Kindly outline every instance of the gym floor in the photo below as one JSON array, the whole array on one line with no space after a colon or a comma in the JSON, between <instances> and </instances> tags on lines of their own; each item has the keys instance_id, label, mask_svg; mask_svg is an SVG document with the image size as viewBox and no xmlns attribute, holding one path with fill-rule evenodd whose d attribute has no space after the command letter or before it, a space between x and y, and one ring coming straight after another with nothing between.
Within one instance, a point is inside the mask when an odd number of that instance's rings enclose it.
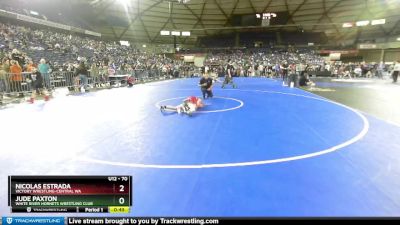
<instances>
[{"instance_id":1,"label":"gym floor","mask_svg":"<svg viewBox=\"0 0 400 225\"><path fill-rule=\"evenodd\" d=\"M316 85L322 89L313 91L312 89L311 92L360 110L374 116L396 124L400 127L400 105L397 98L400 96L400 83L392 83L392 80L388 78L383 80L381 79L354 79L350 80L346 79L342 80L338 79L322 78L316 80Z\"/></svg>"},{"instance_id":2,"label":"gym floor","mask_svg":"<svg viewBox=\"0 0 400 225\"><path fill-rule=\"evenodd\" d=\"M161 113L158 106L164 104L174 105L180 103L184 97L201 94L197 86L198 79L184 79L136 85L132 88L122 88L99 91L73 96L60 95L48 102L38 101L34 104L18 104L0 111L0 159L2 183L0 187L0 212L3 216L11 213L7 205L7 175L133 175L133 203L130 216L216 216L220 217L321 216L400 216L400 135L398 101L383 102L377 97L354 97L361 89L357 85L319 81L315 93L295 88L282 87L281 81L263 78L235 78L238 89L221 89L218 83L214 89L214 98L205 100L206 107L191 117L169 113ZM398 93L398 86L387 83L378 83L384 87L377 92L390 90ZM386 116L374 112L375 107L377 112L391 110Z\"/></svg>"}]
</instances>

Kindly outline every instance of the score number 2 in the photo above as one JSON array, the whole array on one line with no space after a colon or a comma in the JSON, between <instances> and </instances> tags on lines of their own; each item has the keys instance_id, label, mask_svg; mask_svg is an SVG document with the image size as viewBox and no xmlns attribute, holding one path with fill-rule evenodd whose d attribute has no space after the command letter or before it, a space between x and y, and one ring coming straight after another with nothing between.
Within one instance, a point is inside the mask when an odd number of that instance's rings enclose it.
<instances>
[{"instance_id":1,"label":"score number 2","mask_svg":"<svg viewBox=\"0 0 400 225\"><path fill-rule=\"evenodd\" d=\"M124 197L120 197L118 201L120 205L123 205L125 202L125 198ZM119 185L119 192L123 192L121 193L125 192L125 186L123 185Z\"/></svg>"}]
</instances>

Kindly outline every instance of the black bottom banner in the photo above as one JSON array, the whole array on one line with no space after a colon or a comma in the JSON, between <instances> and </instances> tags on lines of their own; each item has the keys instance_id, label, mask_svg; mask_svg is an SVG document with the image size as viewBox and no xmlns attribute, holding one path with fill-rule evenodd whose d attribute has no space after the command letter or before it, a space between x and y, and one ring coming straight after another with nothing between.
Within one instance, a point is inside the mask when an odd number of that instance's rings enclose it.
<instances>
[{"instance_id":1,"label":"black bottom banner","mask_svg":"<svg viewBox=\"0 0 400 225\"><path fill-rule=\"evenodd\" d=\"M243 224L261 224L265 225L266 223L279 223L283 222L296 224L296 225L316 223L327 223L331 222L336 225L342 222L351 222L362 221L366 222L371 221L379 222L380 224L385 223L396 223L400 222L400 217L396 218L379 218L375 217L371 218L213 218L191 217L193 218L185 217L144 217L140 218L134 217L67 217L66 222L67 225L95 224L110 225L160 225L185 224L190 225L192 224L205 225L236 224L234 223Z\"/></svg>"}]
</instances>

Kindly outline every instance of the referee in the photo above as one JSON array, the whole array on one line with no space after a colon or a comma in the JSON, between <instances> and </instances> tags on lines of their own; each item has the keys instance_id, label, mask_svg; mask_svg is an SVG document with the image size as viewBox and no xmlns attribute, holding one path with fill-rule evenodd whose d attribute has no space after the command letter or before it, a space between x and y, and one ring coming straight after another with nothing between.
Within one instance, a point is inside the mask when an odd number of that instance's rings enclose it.
<instances>
[{"instance_id":1,"label":"referee","mask_svg":"<svg viewBox=\"0 0 400 225\"><path fill-rule=\"evenodd\" d=\"M230 84L234 87L232 88L236 88L236 86L233 81L233 74L235 69L231 62L230 61L229 59L228 62L227 69L224 81L222 85L222 89L223 87L224 89L225 85Z\"/></svg>"},{"instance_id":2,"label":"referee","mask_svg":"<svg viewBox=\"0 0 400 225\"><path fill-rule=\"evenodd\" d=\"M213 80L210 78L209 78L207 73L204 73L202 78L200 80L199 85L201 88L202 93L203 97L203 99L210 98L214 97L213 96L212 89L213 84Z\"/></svg>"}]
</instances>

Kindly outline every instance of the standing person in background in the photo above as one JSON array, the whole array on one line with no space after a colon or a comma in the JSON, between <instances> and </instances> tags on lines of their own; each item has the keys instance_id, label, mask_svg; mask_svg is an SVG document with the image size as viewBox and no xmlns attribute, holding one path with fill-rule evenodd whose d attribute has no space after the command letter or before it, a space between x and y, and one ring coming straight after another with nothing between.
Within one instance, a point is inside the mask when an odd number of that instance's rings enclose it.
<instances>
[{"instance_id":1,"label":"standing person in background","mask_svg":"<svg viewBox=\"0 0 400 225\"><path fill-rule=\"evenodd\" d=\"M297 69L299 68L299 64L291 64L289 67L288 81L288 85L290 88L297 87Z\"/></svg>"},{"instance_id":2,"label":"standing person in background","mask_svg":"<svg viewBox=\"0 0 400 225\"><path fill-rule=\"evenodd\" d=\"M10 61L8 58L4 58L2 61L2 64L0 68L0 92L6 93L9 92L9 88L8 84L9 80L9 74L7 73L10 73Z\"/></svg>"},{"instance_id":3,"label":"standing person in background","mask_svg":"<svg viewBox=\"0 0 400 225\"><path fill-rule=\"evenodd\" d=\"M204 73L207 73L208 75L210 68L208 65L205 65L204 68Z\"/></svg>"},{"instance_id":4,"label":"standing person in background","mask_svg":"<svg viewBox=\"0 0 400 225\"><path fill-rule=\"evenodd\" d=\"M400 72L400 61L398 60L397 60L394 66L393 73L392 72L393 83L396 83Z\"/></svg>"},{"instance_id":5,"label":"standing person in background","mask_svg":"<svg viewBox=\"0 0 400 225\"><path fill-rule=\"evenodd\" d=\"M88 71L86 67L85 63L83 59L82 58L78 67L77 67L75 72L75 76L79 76L80 84L79 88L82 89L82 86L85 92L89 92L88 85Z\"/></svg>"},{"instance_id":6,"label":"standing person in background","mask_svg":"<svg viewBox=\"0 0 400 225\"><path fill-rule=\"evenodd\" d=\"M10 71L11 64L10 63L10 59L6 57L5 59L4 57L2 64L2 69L6 72L4 73L9 73Z\"/></svg>"},{"instance_id":7,"label":"standing person in background","mask_svg":"<svg viewBox=\"0 0 400 225\"><path fill-rule=\"evenodd\" d=\"M30 99L27 101L32 104L35 102L36 94L42 95L44 96L44 100L47 101L49 100L49 94L45 88L44 90L43 83L43 78L40 72L34 67L33 66L31 73L28 78L31 83L32 90L32 94Z\"/></svg>"},{"instance_id":8,"label":"standing person in background","mask_svg":"<svg viewBox=\"0 0 400 225\"><path fill-rule=\"evenodd\" d=\"M97 63L92 63L90 70L90 74L93 80L94 87L100 87L100 86L99 69L96 64Z\"/></svg>"},{"instance_id":9,"label":"standing person in background","mask_svg":"<svg viewBox=\"0 0 400 225\"><path fill-rule=\"evenodd\" d=\"M21 67L22 68L23 68L25 60L25 59L22 53L20 53L17 49L13 49L11 55L11 59L17 61L18 63Z\"/></svg>"},{"instance_id":10,"label":"standing person in background","mask_svg":"<svg viewBox=\"0 0 400 225\"><path fill-rule=\"evenodd\" d=\"M351 65L347 64L346 66L345 64L343 71L344 69L343 76L342 78L349 77L351 79L352 79L351 72L352 74L352 69Z\"/></svg>"},{"instance_id":11,"label":"standing person in background","mask_svg":"<svg viewBox=\"0 0 400 225\"><path fill-rule=\"evenodd\" d=\"M362 73L362 71L361 66L357 66L354 70L355 77L361 77Z\"/></svg>"},{"instance_id":12,"label":"standing person in background","mask_svg":"<svg viewBox=\"0 0 400 225\"><path fill-rule=\"evenodd\" d=\"M385 66L385 64L381 61L377 66L376 70L376 74L378 78L383 79L383 74Z\"/></svg>"},{"instance_id":13,"label":"standing person in background","mask_svg":"<svg viewBox=\"0 0 400 225\"><path fill-rule=\"evenodd\" d=\"M50 66L47 64L45 59L43 57L40 61L40 64L38 65L38 69L42 76L44 80L45 86L49 91L51 89L50 80L50 73L49 75L50 70Z\"/></svg>"},{"instance_id":14,"label":"standing person in background","mask_svg":"<svg viewBox=\"0 0 400 225\"><path fill-rule=\"evenodd\" d=\"M3 60L1 65L0 66L0 105L4 104L3 103L3 96L5 92L6 94L6 79L7 73L5 67L6 66L5 63L7 60Z\"/></svg>"},{"instance_id":15,"label":"standing person in background","mask_svg":"<svg viewBox=\"0 0 400 225\"><path fill-rule=\"evenodd\" d=\"M109 77L108 71L108 67L105 63L105 65L101 65L102 69L101 71L100 69L100 76L101 82L101 86L106 86L109 79L108 77Z\"/></svg>"},{"instance_id":16,"label":"standing person in background","mask_svg":"<svg viewBox=\"0 0 400 225\"><path fill-rule=\"evenodd\" d=\"M203 97L203 99L210 98L214 97L213 96L212 90L213 82L212 78L209 78L207 73L204 73L202 78L201 79L199 83L199 85L201 88L202 93Z\"/></svg>"},{"instance_id":17,"label":"standing person in background","mask_svg":"<svg viewBox=\"0 0 400 225\"><path fill-rule=\"evenodd\" d=\"M279 63L275 63L277 64L274 66L275 75L276 77L280 77L281 75L281 69Z\"/></svg>"},{"instance_id":18,"label":"standing person in background","mask_svg":"<svg viewBox=\"0 0 400 225\"><path fill-rule=\"evenodd\" d=\"M18 97L22 97L24 96L22 92L22 84L23 78L22 73L22 69L17 60L11 60L10 72L11 74L10 79L11 83L10 86L11 92L17 92L19 93Z\"/></svg>"},{"instance_id":19,"label":"standing person in background","mask_svg":"<svg viewBox=\"0 0 400 225\"><path fill-rule=\"evenodd\" d=\"M204 76L205 72L205 66L204 64L201 68L200 66L201 76Z\"/></svg>"},{"instance_id":20,"label":"standing person in background","mask_svg":"<svg viewBox=\"0 0 400 225\"><path fill-rule=\"evenodd\" d=\"M236 86L234 82L233 81L233 73L235 69L230 61L228 61L227 69L224 82L223 81L222 88L224 88L226 84L230 84L234 87L232 88L236 88Z\"/></svg>"},{"instance_id":21,"label":"standing person in background","mask_svg":"<svg viewBox=\"0 0 400 225\"><path fill-rule=\"evenodd\" d=\"M260 65L258 67L258 72L259 76L266 76L266 74L264 70L265 68L263 64L261 62Z\"/></svg>"},{"instance_id":22,"label":"standing person in background","mask_svg":"<svg viewBox=\"0 0 400 225\"><path fill-rule=\"evenodd\" d=\"M26 66L26 72L33 72L34 69L36 69L34 65L32 60L29 59Z\"/></svg>"},{"instance_id":23,"label":"standing person in background","mask_svg":"<svg viewBox=\"0 0 400 225\"><path fill-rule=\"evenodd\" d=\"M286 82L288 77L288 73L289 67L288 69L289 65L286 63L288 62L284 62L284 64L282 66L282 79L283 83L282 84L283 86L287 86L289 84L285 84L288 82Z\"/></svg>"}]
</instances>

